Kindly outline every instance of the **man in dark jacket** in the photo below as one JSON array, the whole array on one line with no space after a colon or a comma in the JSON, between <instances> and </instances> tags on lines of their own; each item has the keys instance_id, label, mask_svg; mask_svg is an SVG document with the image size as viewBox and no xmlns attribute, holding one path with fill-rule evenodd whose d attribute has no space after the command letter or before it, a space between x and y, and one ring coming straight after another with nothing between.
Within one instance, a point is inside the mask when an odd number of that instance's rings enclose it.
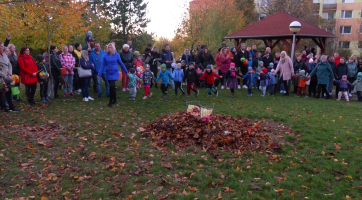
<instances>
[{"instance_id":1,"label":"man in dark jacket","mask_svg":"<svg viewBox=\"0 0 362 200\"><path fill-rule=\"evenodd\" d=\"M208 48L207 47L206 45L201 45L200 50L198 47L198 51L195 58L196 64L200 64L201 62L201 57L204 52L204 48Z\"/></svg>"},{"instance_id":2,"label":"man in dark jacket","mask_svg":"<svg viewBox=\"0 0 362 200\"><path fill-rule=\"evenodd\" d=\"M161 60L161 64L165 64L166 65L166 69L172 74L172 68L171 64L172 64L174 59L172 54L170 50L170 46L169 44L165 44L164 46L164 50L162 52L160 56ZM170 82L174 90L174 81L172 80L170 80Z\"/></svg>"},{"instance_id":3,"label":"man in dark jacket","mask_svg":"<svg viewBox=\"0 0 362 200\"><path fill-rule=\"evenodd\" d=\"M263 62L265 67L269 66L269 64L274 62L273 56L271 55L269 51L266 51L262 59Z\"/></svg>"},{"instance_id":4,"label":"man in dark jacket","mask_svg":"<svg viewBox=\"0 0 362 200\"><path fill-rule=\"evenodd\" d=\"M88 50L88 51L90 55L90 52L94 50L94 47L95 41L92 37L87 44L87 46L86 44L83 48L83 50Z\"/></svg>"},{"instance_id":5,"label":"man in dark jacket","mask_svg":"<svg viewBox=\"0 0 362 200\"><path fill-rule=\"evenodd\" d=\"M238 70L242 72L242 74L246 74L248 71L248 67L249 53L246 49L246 47L245 43L242 43L241 46L241 50L237 52L237 55L235 60L235 64ZM244 79L243 80L243 88L247 89L246 82L248 80ZM245 63L241 62L241 58L245 58ZM240 79L237 80L240 81ZM239 84L240 86L240 83Z\"/></svg>"},{"instance_id":6,"label":"man in dark jacket","mask_svg":"<svg viewBox=\"0 0 362 200\"><path fill-rule=\"evenodd\" d=\"M255 71L256 69L259 65L260 61L262 61L261 54L262 53L258 52L255 54L255 57L252 62L252 67Z\"/></svg>"},{"instance_id":7,"label":"man in dark jacket","mask_svg":"<svg viewBox=\"0 0 362 200\"><path fill-rule=\"evenodd\" d=\"M152 44L148 44L144 51L145 59L146 64L148 64L150 60L152 57L151 53L152 49Z\"/></svg>"},{"instance_id":8,"label":"man in dark jacket","mask_svg":"<svg viewBox=\"0 0 362 200\"><path fill-rule=\"evenodd\" d=\"M127 42L128 46L129 44L129 49L132 53L133 54L136 50L136 48L132 45L132 41L130 38Z\"/></svg>"},{"instance_id":9,"label":"man in dark jacket","mask_svg":"<svg viewBox=\"0 0 362 200\"><path fill-rule=\"evenodd\" d=\"M55 46L51 46L50 49L51 54L50 57L50 64L51 64L50 68L53 80L54 93L54 97L55 99L59 99L62 98L58 95L57 91L58 93L59 82L60 70L62 67L60 59L57 53L58 53L58 48Z\"/></svg>"},{"instance_id":10,"label":"man in dark jacket","mask_svg":"<svg viewBox=\"0 0 362 200\"><path fill-rule=\"evenodd\" d=\"M336 68L335 75L336 75L335 78L337 80L341 80L343 75L348 75L348 66L345 62L345 58L343 57L341 57L339 61L339 63ZM336 90L335 97L337 100L339 91L339 86L338 84L336 86Z\"/></svg>"}]
</instances>

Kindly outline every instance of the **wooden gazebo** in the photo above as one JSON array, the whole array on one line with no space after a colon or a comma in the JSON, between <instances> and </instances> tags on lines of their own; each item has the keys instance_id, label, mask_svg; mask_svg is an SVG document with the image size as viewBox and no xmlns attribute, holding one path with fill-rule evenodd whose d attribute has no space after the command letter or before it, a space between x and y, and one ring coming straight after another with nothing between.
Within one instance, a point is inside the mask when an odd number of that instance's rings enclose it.
<instances>
[{"instance_id":1,"label":"wooden gazebo","mask_svg":"<svg viewBox=\"0 0 362 200\"><path fill-rule=\"evenodd\" d=\"M296 44L298 44L301 39L312 39L320 48L322 53L325 53L326 49L326 39L336 37L335 35L317 27L306 22L293 16L281 11L262 20L252 24L232 34L225 37L225 39L235 39L235 46L239 51L240 47L240 44L245 42L247 39L251 39L262 40L266 47L270 47L272 50L279 42L283 42L290 50L292 47L292 43L293 33L289 31L289 26L291 22L295 21L299 21L301 23L302 27L300 32L296 34Z\"/></svg>"}]
</instances>

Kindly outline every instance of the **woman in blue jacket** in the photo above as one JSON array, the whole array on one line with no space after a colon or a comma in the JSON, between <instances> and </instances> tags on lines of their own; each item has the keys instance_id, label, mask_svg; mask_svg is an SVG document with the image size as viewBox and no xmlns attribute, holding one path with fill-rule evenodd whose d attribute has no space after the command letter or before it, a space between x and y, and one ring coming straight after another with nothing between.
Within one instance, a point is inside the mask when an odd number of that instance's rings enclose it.
<instances>
[{"instance_id":1,"label":"woman in blue jacket","mask_svg":"<svg viewBox=\"0 0 362 200\"><path fill-rule=\"evenodd\" d=\"M116 103L116 86L115 82L119 79L119 70L118 66L119 64L127 75L129 73L128 72L120 57L120 55L116 52L115 47L111 42L108 46L108 51L105 55L100 69L98 73L98 79L100 79L104 70L105 70L106 74L106 78L109 83L110 87L110 100L108 106L112 108L112 105Z\"/></svg>"}]
</instances>

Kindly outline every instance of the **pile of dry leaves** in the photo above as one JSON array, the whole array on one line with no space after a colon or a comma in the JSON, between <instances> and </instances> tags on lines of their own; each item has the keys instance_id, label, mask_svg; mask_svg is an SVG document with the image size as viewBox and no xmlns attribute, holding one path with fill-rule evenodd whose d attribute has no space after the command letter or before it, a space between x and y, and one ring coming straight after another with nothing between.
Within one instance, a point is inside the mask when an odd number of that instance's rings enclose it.
<instances>
[{"instance_id":1,"label":"pile of dry leaves","mask_svg":"<svg viewBox=\"0 0 362 200\"><path fill-rule=\"evenodd\" d=\"M217 149L220 149L237 153L248 151L261 151L259 150L273 151L280 149L283 144L283 134L293 134L289 128L273 122L259 121L254 121L244 118L236 118L229 116L212 114L212 119L203 120L195 117L188 113L184 112L178 112L180 113L165 115L158 120L150 123L139 129L146 136L150 138L154 141L154 145L162 147L165 143L170 142L178 148L185 150L189 147L197 147L211 152Z\"/></svg>"}]
</instances>

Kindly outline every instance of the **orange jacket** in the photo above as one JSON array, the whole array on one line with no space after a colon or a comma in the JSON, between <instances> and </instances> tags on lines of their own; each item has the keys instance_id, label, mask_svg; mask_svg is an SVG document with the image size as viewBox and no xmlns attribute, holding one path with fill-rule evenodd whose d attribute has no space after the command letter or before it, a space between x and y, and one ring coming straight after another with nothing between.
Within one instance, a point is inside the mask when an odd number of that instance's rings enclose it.
<instances>
[{"instance_id":1,"label":"orange jacket","mask_svg":"<svg viewBox=\"0 0 362 200\"><path fill-rule=\"evenodd\" d=\"M232 52L229 51L227 52L229 56L231 59L231 61L234 61L234 57L232 53Z\"/></svg>"},{"instance_id":2,"label":"orange jacket","mask_svg":"<svg viewBox=\"0 0 362 200\"><path fill-rule=\"evenodd\" d=\"M295 75L293 77L297 79L298 81L298 87L302 87L302 88L306 87L306 83L310 78L311 77L306 78L308 77L302 77L304 78L300 77L299 77Z\"/></svg>"}]
</instances>

